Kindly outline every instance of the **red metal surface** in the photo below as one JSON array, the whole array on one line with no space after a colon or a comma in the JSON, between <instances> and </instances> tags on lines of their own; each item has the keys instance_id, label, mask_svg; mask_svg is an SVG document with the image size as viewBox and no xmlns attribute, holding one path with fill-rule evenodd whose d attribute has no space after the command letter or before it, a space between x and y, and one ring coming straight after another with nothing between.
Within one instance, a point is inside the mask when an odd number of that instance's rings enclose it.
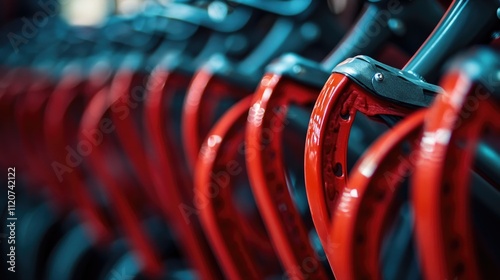
<instances>
[{"instance_id":1,"label":"red metal surface","mask_svg":"<svg viewBox=\"0 0 500 280\"><path fill-rule=\"evenodd\" d=\"M32 79L34 83L36 75L35 75L26 69L16 68L8 70L4 70L2 74L0 89L1 89L0 98L0 107L1 131L10 137L1 137L0 142L0 149L3 156L1 158L2 165L6 167L14 165L20 168L26 168L26 156L19 156L23 154L22 146L21 144L19 127L17 126L15 104L21 100L25 92L33 84L24 82L20 75ZM31 183L35 183L38 180L42 177L40 175L35 178L30 179Z\"/></svg>"},{"instance_id":2,"label":"red metal surface","mask_svg":"<svg viewBox=\"0 0 500 280\"><path fill-rule=\"evenodd\" d=\"M346 191L349 176L346 172L347 148L350 131L354 121L356 113L360 112L370 117L381 115L406 116L411 110L390 103L365 92L365 90L345 76L334 73L330 77L322 90L311 115L306 142L305 155L305 168L306 190L313 220L320 239L325 248L329 246L329 241L328 237L333 216L333 210L337 208L341 195Z\"/></svg>"},{"instance_id":3,"label":"red metal surface","mask_svg":"<svg viewBox=\"0 0 500 280\"><path fill-rule=\"evenodd\" d=\"M246 163L252 190L261 214L288 277L295 279L327 279L328 277L310 242L309 231L296 207L288 187L283 158L283 132L285 128L287 109L290 104L302 105L309 105L313 104L317 96L318 89L302 85L298 82L273 74L267 74L262 79L259 87L253 97L246 125Z\"/></svg>"},{"instance_id":4,"label":"red metal surface","mask_svg":"<svg viewBox=\"0 0 500 280\"><path fill-rule=\"evenodd\" d=\"M80 143L87 141L87 134L93 131L103 131L104 137L99 145L94 145L89 153L84 157L84 161L93 173L104 189L121 225L133 248L140 258L145 273L154 277L159 277L163 272L163 268L157 254L156 250L141 226L141 221L138 214L140 209L146 205L144 190L139 188L139 184L126 164L128 159L120 149L120 145L115 141L126 133L119 135L118 128L127 129L127 124L134 125L133 115L130 111L136 108L122 107L126 100L119 100L121 94L129 94L133 87L129 88L133 74L125 69L120 76L114 78L112 88L104 88L92 97L82 117L78 135ZM113 93L109 91L122 90L126 93ZM119 139L119 143L123 143L123 139ZM121 112L119 116L112 116ZM152 184L146 187L152 188ZM118 122L114 122L118 117Z\"/></svg>"},{"instance_id":5,"label":"red metal surface","mask_svg":"<svg viewBox=\"0 0 500 280\"><path fill-rule=\"evenodd\" d=\"M234 196L238 187L247 188L243 183L248 180L245 167L245 148L242 144L244 137L244 127L252 96L245 98L232 107L217 123L209 133L201 149L196 166L195 181L195 197L203 228L227 278L232 279L263 279L270 276L280 274L280 267L270 241L257 213L246 213L239 208L239 203Z\"/></svg>"},{"instance_id":6,"label":"red metal surface","mask_svg":"<svg viewBox=\"0 0 500 280\"><path fill-rule=\"evenodd\" d=\"M85 169L81 163L73 166L76 162L72 162L70 154L68 148L78 151L82 147L77 140L79 122L86 106L94 94L105 87L109 78L109 71L97 71L87 80L82 80L82 74L75 69L63 76L51 95L47 103L42 124L46 146L52 160L50 164L57 178L59 185L63 192L65 197L69 198L72 209L75 205L82 213L83 221L90 225L90 234L98 244L106 244L112 240L112 230L91 195L89 188L96 187L86 182ZM98 135L94 134L93 138L86 140L96 141L100 140Z\"/></svg>"},{"instance_id":7,"label":"red metal surface","mask_svg":"<svg viewBox=\"0 0 500 280\"><path fill-rule=\"evenodd\" d=\"M151 155L149 161L149 165L155 188L163 213L177 232L184 254L204 279L218 279L222 277L221 273L201 229L195 206L193 201L192 180L183 165L184 159L179 151L177 142L173 139L177 132L173 126L175 119L172 113L174 95L184 91L188 87L190 77L176 72L172 72L158 67L151 75L148 85L148 92L145 107L145 121L146 129L151 145Z\"/></svg>"},{"instance_id":8,"label":"red metal surface","mask_svg":"<svg viewBox=\"0 0 500 280\"><path fill-rule=\"evenodd\" d=\"M65 196L64 191L56 177L54 171L51 167L52 160L47 152L45 143L43 137L43 119L46 106L49 98L55 87L50 78L40 73L32 72L30 73L22 72L18 74L30 74L24 77L30 77L33 82L22 90L18 91L15 103L11 103L13 110L10 122L16 122L20 138L20 149L13 154L13 158L21 158L28 171L29 176L29 181L34 185L42 185L46 186L54 200L55 204L51 204L59 210L67 209L70 204L68 197ZM24 81L19 80L20 85L25 84Z\"/></svg>"},{"instance_id":9,"label":"red metal surface","mask_svg":"<svg viewBox=\"0 0 500 280\"><path fill-rule=\"evenodd\" d=\"M369 275L381 278L379 254L384 231L392 219L398 204L394 196L406 177L412 175L417 161L413 187L417 228L418 243L421 249L420 254L424 266L425 276L429 279L437 279L445 277L475 279L480 278L470 218L469 197L467 190L468 175L472 165L474 146L485 124L499 130L500 125L493 122L491 116L498 115L498 108L484 100L478 108L481 113L467 119L467 123L459 127L464 129L457 133L456 139L466 139L471 142L469 149L450 149L447 142L458 119L463 114L461 106L467 102L465 98L472 96L478 100L484 95L484 88L475 86L462 77L461 82L457 75L449 75L443 85L448 94L440 95L432 108L412 114L374 143L358 162L351 172L348 186L344 191L335 210L326 252L337 277L344 279L358 279ZM433 130L426 130L421 139L424 121ZM403 151L403 146L411 147L410 151ZM450 192L456 196L447 197ZM459 247L464 251L457 251Z\"/></svg>"},{"instance_id":10,"label":"red metal surface","mask_svg":"<svg viewBox=\"0 0 500 280\"><path fill-rule=\"evenodd\" d=\"M235 101L240 100L242 97L250 95L252 91L228 82L214 74L208 67L201 67L195 74L192 79L187 94L183 109L182 124L182 132L185 151L188 163L191 168L195 165L199 150L206 136L216 120L216 112L218 104L225 98L231 98Z\"/></svg>"},{"instance_id":11,"label":"red metal surface","mask_svg":"<svg viewBox=\"0 0 500 280\"><path fill-rule=\"evenodd\" d=\"M447 93L439 96L430 110L425 123L420 152L413 180L413 198L415 209L417 238L425 277L429 279L480 279L487 276L481 274L475 244L469 199L470 195L470 170L473 166L475 150L481 136L487 128L498 137L500 133L500 125L497 121L500 117L500 104L488 96L483 87L473 82L461 72L448 73L441 84ZM477 101L477 109L470 111L466 105L470 97Z\"/></svg>"},{"instance_id":12,"label":"red metal surface","mask_svg":"<svg viewBox=\"0 0 500 280\"><path fill-rule=\"evenodd\" d=\"M145 93L149 77L147 73L131 71L127 69L123 69L118 71L115 75L109 92L110 106L109 114L113 124L116 128L116 133L119 144L123 150L136 176L138 183L148 196L148 207L157 208L159 204L158 198L153 188L153 185L148 167L148 160L144 136L143 123L143 114L142 114L145 97Z\"/></svg>"},{"instance_id":13,"label":"red metal surface","mask_svg":"<svg viewBox=\"0 0 500 280\"><path fill-rule=\"evenodd\" d=\"M351 171L348 185L344 190L333 213L333 220L329 233L328 245L325 249L336 276L340 279L363 279L367 277L375 279L382 279L380 254L383 238L387 231L387 227L393 219L399 204L396 198L396 193L403 183L406 176L412 173L418 151L419 138L426 111L425 109L409 116L376 141L366 152ZM408 153L403 150L403 144L409 144L413 149Z\"/></svg>"}]
</instances>

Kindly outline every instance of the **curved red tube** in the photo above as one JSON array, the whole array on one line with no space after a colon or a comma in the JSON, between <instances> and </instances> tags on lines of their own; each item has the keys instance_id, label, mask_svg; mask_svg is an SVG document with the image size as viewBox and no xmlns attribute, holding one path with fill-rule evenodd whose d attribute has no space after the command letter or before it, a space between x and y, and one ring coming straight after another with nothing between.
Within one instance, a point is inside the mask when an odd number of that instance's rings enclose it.
<instances>
[{"instance_id":1,"label":"curved red tube","mask_svg":"<svg viewBox=\"0 0 500 280\"><path fill-rule=\"evenodd\" d=\"M500 134L500 125L497 121L500 117L500 104L489 98L485 98L484 89L461 72L447 73L441 84L447 93L439 96L430 110L425 123L420 152L413 180L413 199L415 207L417 239L421 253L424 275L430 279L438 277L451 279L455 278L474 279L482 279L476 252L473 235L473 227L469 201L470 193L470 170L473 166L474 156L477 144L486 127L489 127L497 138ZM478 103L477 110L468 113L466 103L469 98L475 99ZM468 117L462 118L464 112Z\"/></svg>"},{"instance_id":2,"label":"curved red tube","mask_svg":"<svg viewBox=\"0 0 500 280\"><path fill-rule=\"evenodd\" d=\"M329 234L328 245L325 249L337 277L341 279L361 279L368 277L375 279L382 279L379 256L384 234L394 215L395 196L404 181L405 177L413 171L414 160L419 150L413 150L407 155L403 150L402 145L409 142L418 147L419 136L421 132L426 110L422 110L409 116L376 141L358 161L355 167L351 171L348 186L344 190L333 213L333 220Z\"/></svg>"},{"instance_id":3,"label":"curved red tube","mask_svg":"<svg viewBox=\"0 0 500 280\"><path fill-rule=\"evenodd\" d=\"M183 168L182 163L184 159L179 157L181 155L173 138L176 132L172 126L173 117L171 113L174 95L188 87L189 76L157 67L151 75L148 85L148 91L144 113L146 129L151 145L152 154L149 160L149 166L158 198L164 214L169 220L175 229L183 247L183 252L199 273L205 279L220 279L222 275L200 227L197 217L193 217L190 209L194 209L190 200L193 196L192 187L192 181L187 171Z\"/></svg>"},{"instance_id":4,"label":"curved red tube","mask_svg":"<svg viewBox=\"0 0 500 280\"><path fill-rule=\"evenodd\" d=\"M360 112L370 117L381 115L404 116L412 111L376 97L368 93L361 87L344 75L334 73L328 79L317 100L311 116L306 140L305 155L305 168L306 190L313 220L320 239L324 247L329 247L328 237L333 216L333 209L336 209L342 195L348 187L348 176L346 172L347 162L347 148L350 132L356 113Z\"/></svg>"},{"instance_id":5,"label":"curved red tube","mask_svg":"<svg viewBox=\"0 0 500 280\"><path fill-rule=\"evenodd\" d=\"M123 228L133 247L137 252L143 263L145 272L153 277L157 277L163 273L163 268L156 251L148 237L140 225L140 220L138 215L138 211L134 210L134 206L144 205L138 202L144 201L144 196L134 183L134 179L128 174L127 169L123 164L120 152L116 150L117 146L112 139L115 127L111 119L111 110L117 99L112 99L108 89L104 88L95 95L91 100L82 117L79 130L79 141L82 143L86 141L88 142L86 134L92 131L99 130L105 130L105 134L100 144L92 147L91 151L86 155L85 160L88 164L88 166L102 184L110 200L110 203L115 210L119 221ZM129 113L127 117L132 117Z\"/></svg>"},{"instance_id":6,"label":"curved red tube","mask_svg":"<svg viewBox=\"0 0 500 280\"><path fill-rule=\"evenodd\" d=\"M65 191L65 197L70 198L71 204L75 204L82 212L84 220L90 224L91 235L94 237L98 244L106 244L112 240L112 231L88 190L91 186L85 185L85 169L81 166L73 166L68 160L69 153L67 147L79 148L77 144L78 126L84 107L95 93L106 86L105 80L100 82L95 80L87 81L82 80L79 73L67 73L62 78L51 95L47 103L45 110L43 126L46 146L52 158L51 166L58 179L60 186ZM96 141L100 139L93 139Z\"/></svg>"},{"instance_id":7,"label":"curved red tube","mask_svg":"<svg viewBox=\"0 0 500 280\"><path fill-rule=\"evenodd\" d=\"M317 96L317 90L313 87L304 86L297 82L275 74L266 74L262 79L259 87L253 96L246 126L246 164L253 193L271 238L282 261L288 276L294 279L327 279L328 277L310 242L308 229L304 223L290 193L287 189L287 178L283 171L284 167L282 143L285 126L287 109L289 104L305 105L314 103Z\"/></svg>"},{"instance_id":8,"label":"curved red tube","mask_svg":"<svg viewBox=\"0 0 500 280\"><path fill-rule=\"evenodd\" d=\"M182 132L186 157L191 168L195 165L201 145L213 124L216 120L215 114L218 106L223 98L231 98L236 101L241 99L242 97L250 95L252 91L224 80L218 77L207 67L201 67L194 75L189 86L183 108L182 125Z\"/></svg>"},{"instance_id":9,"label":"curved red tube","mask_svg":"<svg viewBox=\"0 0 500 280\"><path fill-rule=\"evenodd\" d=\"M238 186L238 178L245 177L244 157L245 153L243 142L244 136L244 125L252 97L248 96L232 107L217 123L210 132L201 149L196 166L195 183L195 198L204 230L227 278L232 279L262 279L280 273L280 268L270 242L261 223L257 220L250 220L238 208L233 196Z\"/></svg>"}]
</instances>

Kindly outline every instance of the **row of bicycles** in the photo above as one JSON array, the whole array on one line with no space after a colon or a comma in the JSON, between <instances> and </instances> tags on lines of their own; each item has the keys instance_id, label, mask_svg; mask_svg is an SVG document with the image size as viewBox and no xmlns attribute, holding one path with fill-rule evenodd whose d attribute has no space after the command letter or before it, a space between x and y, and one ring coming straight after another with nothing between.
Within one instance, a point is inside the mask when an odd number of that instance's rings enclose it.
<instances>
[{"instance_id":1,"label":"row of bicycles","mask_svg":"<svg viewBox=\"0 0 500 280\"><path fill-rule=\"evenodd\" d=\"M3 226L1 279L444 279L496 279L500 277L500 57L500 0L360 0L354 1L272 0L230 0L226 1L146 1L141 12L127 16L110 16L102 26L69 26L56 17L28 18L4 26L7 42L0 47L0 163L9 183L1 201L2 220L12 227Z\"/></svg>"}]
</instances>

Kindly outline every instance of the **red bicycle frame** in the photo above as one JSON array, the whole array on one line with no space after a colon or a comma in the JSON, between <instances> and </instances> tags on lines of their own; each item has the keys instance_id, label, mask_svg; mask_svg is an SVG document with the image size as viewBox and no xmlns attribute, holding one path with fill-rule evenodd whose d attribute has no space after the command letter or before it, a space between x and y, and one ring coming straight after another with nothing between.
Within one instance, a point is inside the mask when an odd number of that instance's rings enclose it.
<instances>
[{"instance_id":1,"label":"red bicycle frame","mask_svg":"<svg viewBox=\"0 0 500 280\"><path fill-rule=\"evenodd\" d=\"M195 181L195 194L198 201L198 207L203 228L228 279L263 279L270 276L279 274L281 269L265 229L261 223L259 217L249 217L238 208L233 201L236 190L236 180L241 177L245 178L244 147L240 145L244 138L244 126L251 99L250 95L237 103L220 119L210 132L200 151L196 166Z\"/></svg>"},{"instance_id":2,"label":"red bicycle frame","mask_svg":"<svg viewBox=\"0 0 500 280\"><path fill-rule=\"evenodd\" d=\"M312 113L308 130L305 154L305 171L308 199L316 229L325 248L329 248L329 227L334 218L333 211L340 201L342 195L348 186L346 170L347 154L347 144L349 140L349 134L354 122L357 111L372 117L382 114L386 114L398 116L404 116L411 112L410 110L374 96L362 94L366 90L345 76L334 72L330 77L321 92Z\"/></svg>"},{"instance_id":3,"label":"red bicycle frame","mask_svg":"<svg viewBox=\"0 0 500 280\"><path fill-rule=\"evenodd\" d=\"M253 96L246 124L246 163L252 190L271 237L283 263L286 268L288 277L300 279L310 278L317 279L326 279L328 274L323 267L310 243L309 233L288 189L284 163L283 138L283 132L285 128L287 110L289 105L293 104L301 106L313 104L317 96L315 87L304 85L276 74L269 73L264 76L259 87Z\"/></svg>"},{"instance_id":4,"label":"red bicycle frame","mask_svg":"<svg viewBox=\"0 0 500 280\"><path fill-rule=\"evenodd\" d=\"M144 120L151 145L152 155L149 160L149 167L164 216L169 220L176 231L183 248L183 252L204 279L220 279L221 274L200 227L197 217L193 217L192 209L196 209L194 205L188 203L193 196L192 187L192 181L186 169L179 166L184 160L176 148L178 144L170 137L176 133L172 123L173 117L170 109L174 106L174 95L188 87L190 77L179 72L165 69L161 63L151 74L148 84L148 96L145 102ZM178 163L175 173L172 163Z\"/></svg>"},{"instance_id":5,"label":"red bicycle frame","mask_svg":"<svg viewBox=\"0 0 500 280\"><path fill-rule=\"evenodd\" d=\"M43 117L48 100L53 91L55 86L50 78L40 73L32 72L31 76L34 83L18 92L17 100L12 113L16 121L20 138L21 148L17 153L21 153L26 159L24 161L30 176L29 180L34 185L42 184L47 186L55 202L54 206L59 210L67 209L70 204L69 199L65 197L63 189L57 180L54 172L51 167L51 158L47 152L43 136ZM19 81L21 86L24 82Z\"/></svg>"},{"instance_id":6,"label":"red bicycle frame","mask_svg":"<svg viewBox=\"0 0 500 280\"><path fill-rule=\"evenodd\" d=\"M331 69L346 58L359 52L364 53L377 54L393 64L399 64L407 58L396 50L390 41L392 34L389 28L383 29L369 45L365 44L364 32L380 20L380 14L384 14L386 6L370 5L338 46L321 64L308 61L290 55L282 56L262 79L252 101L246 126L246 163L252 190L265 224L288 276L303 279L309 278L320 279L328 278L328 273L323 267L313 248L306 224L298 210L290 190L291 186L290 179L286 174L286 163L284 159L283 132L286 126L286 116L289 106L294 105L305 107L312 104L317 97L322 85L327 78L324 69ZM424 40L431 28L428 22L423 22L419 31L423 33L415 36ZM423 10L422 6L404 6L409 11L414 8ZM286 69L292 73L280 73ZM295 153L302 148L293 148ZM427 19L432 23L432 15Z\"/></svg>"},{"instance_id":7,"label":"red bicycle frame","mask_svg":"<svg viewBox=\"0 0 500 280\"><path fill-rule=\"evenodd\" d=\"M182 129L186 158L191 169L195 165L201 145L216 119L216 113L217 107L224 98L230 98L234 100L238 100L253 93L250 89L227 82L213 73L213 69L205 66L200 68L195 74L192 79L187 92L183 110L182 125Z\"/></svg>"},{"instance_id":8,"label":"red bicycle frame","mask_svg":"<svg viewBox=\"0 0 500 280\"><path fill-rule=\"evenodd\" d=\"M123 162L123 155L112 136L118 137L119 143L123 143L126 155L137 156L139 160L134 167L138 164L147 164L147 161L141 162L144 156L137 152L131 153L130 148L143 148L142 144L136 147L132 146L138 138L133 112L138 103L127 104L135 87L144 81L144 77L128 68L123 68L114 76L111 88L104 88L92 97L81 119L79 131L79 143L88 142L87 134L93 131L103 131L103 138L100 144L92 147L85 159L92 171L105 188L107 194L127 237L143 262L144 271L150 276L159 277L163 272L163 267L155 249L141 225L140 219L134 207L144 207L146 199L143 190L136 188L140 185L132 175L127 171L127 167ZM156 203L157 199L150 185L142 185L148 190L147 194L156 198L150 201ZM139 176L144 177L144 169L144 165L139 170ZM157 204L150 205L156 208Z\"/></svg>"},{"instance_id":9,"label":"red bicycle frame","mask_svg":"<svg viewBox=\"0 0 500 280\"><path fill-rule=\"evenodd\" d=\"M2 119L1 128L5 133L10 133L11 137L5 137L0 140L2 144L0 148L4 157L1 158L2 165L9 166L13 164L20 165L24 163L19 156L20 147L19 146L19 132L15 120L15 104L18 97L22 96L23 92L30 86L25 83L21 83L19 76L19 74L33 78L37 76L31 73L26 69L15 68L10 70L2 69L2 76L0 82L0 105L2 110L0 115Z\"/></svg>"},{"instance_id":10,"label":"red bicycle frame","mask_svg":"<svg viewBox=\"0 0 500 280\"><path fill-rule=\"evenodd\" d=\"M315 226L324 247L328 248L331 244L329 237L331 224L342 197L350 188L347 171L347 148L351 127L358 112L376 120L390 122L406 116L417 108L427 106L432 98L431 93L440 92L439 88L421 81L413 76L421 74L435 78L431 75L437 66L436 62L444 60L448 56L480 39L489 38L489 28L496 24L493 13L489 12L488 16L481 19L475 27L465 24L456 24L465 20L478 17L477 11L488 10L498 4L493 2L486 3L478 1L454 1L441 21L424 44L405 67L411 74L393 69L386 73L387 66L374 64L361 68L371 74L364 73L354 78L350 78L357 70L347 73L333 73L325 85L317 101L310 120L306 145L305 160L306 190ZM329 261L335 270L344 263L334 264L334 253L327 249ZM461 32L468 29L475 35L464 37ZM349 65L359 58L346 61L342 67ZM392 86L393 90L383 89L384 85ZM360 86L360 79L364 81Z\"/></svg>"},{"instance_id":11,"label":"red bicycle frame","mask_svg":"<svg viewBox=\"0 0 500 280\"><path fill-rule=\"evenodd\" d=\"M82 73L77 69L69 69L64 74L51 95L45 108L42 126L46 147L52 159L50 165L57 177L59 187L65 192L64 196L70 198L71 204L75 203L77 207L83 214L83 220L89 222L91 234L98 244L108 244L112 239L112 231L108 222L104 219L104 215L99 211L99 207L87 189L93 187L85 184L85 168L80 165L73 166L68 160L70 156L67 147L77 149L81 148L77 145L78 126L83 110L95 93L107 87L109 82L110 70L98 71L91 71L91 76L86 80L82 80Z\"/></svg>"},{"instance_id":12,"label":"red bicycle frame","mask_svg":"<svg viewBox=\"0 0 500 280\"><path fill-rule=\"evenodd\" d=\"M387 233L388 227L393 220L399 203L396 196L407 175L413 171L411 162L417 154L413 149L409 154L403 151L403 146L409 142L413 148L418 148L418 137L421 132L421 126L426 113L425 109L410 115L380 138L369 148L351 171L348 185L339 193L337 206L332 210L331 225L329 229L326 250L330 260L336 276L343 279L360 279L367 276L382 280L382 273L380 267L380 255L383 238Z\"/></svg>"},{"instance_id":13,"label":"red bicycle frame","mask_svg":"<svg viewBox=\"0 0 500 280\"><path fill-rule=\"evenodd\" d=\"M470 169L474 168L474 158L481 137L487 135L498 139L500 135L500 100L498 94L498 78L495 73L500 69L499 56L490 50L480 49L459 63L443 79L442 85L446 92L437 98L426 117L413 179L413 199L415 207L417 237L424 274L427 278L459 278L470 279L489 278L498 273L498 268L494 266L495 274L481 274L480 264L474 238L470 201L470 194L472 186ZM493 167L493 173L498 172L498 166ZM500 182L494 182L498 192ZM470 108L471 102L478 105ZM493 91L488 90L493 86Z\"/></svg>"},{"instance_id":14,"label":"red bicycle frame","mask_svg":"<svg viewBox=\"0 0 500 280\"><path fill-rule=\"evenodd\" d=\"M417 237L426 277L430 279L442 277L464 277L474 279L479 277L471 230L473 226L469 220L464 221L463 216L470 217L469 204L469 194L457 194L460 204L456 199L453 203L444 201L448 193L463 192L464 188L450 190L449 186L466 186L469 181L467 175L472 165L469 155L463 157L464 153L472 153L474 149L456 149L454 154L448 156L457 164L446 162L446 153L450 153L450 134L461 114L467 98L485 97L484 88L474 83L462 73L451 72L445 78L442 84L446 93L439 95L433 105L428 109L413 113L374 143L352 170L348 187L344 191L338 205L334 211L334 219L330 230L329 243L335 250L329 253L335 265L336 275L352 279L359 278L368 273L381 278L379 266L379 253L384 231L390 222L397 203L395 195L407 177L412 177L417 229ZM467 112L469 126L474 126L476 130L467 129L461 138L476 144L478 128L484 125L485 118L473 117ZM486 114L492 113L493 105L483 105L492 101L481 98L481 104L477 109L483 109ZM424 123L432 127L432 131L423 131ZM455 221L459 224L446 225L444 221ZM462 254L456 254L459 247L466 251ZM410 151L404 151L404 145L411 145ZM463 169L459 171L451 169L458 166ZM450 205L454 205L454 209L449 209ZM454 235L450 235L451 228Z\"/></svg>"}]
</instances>

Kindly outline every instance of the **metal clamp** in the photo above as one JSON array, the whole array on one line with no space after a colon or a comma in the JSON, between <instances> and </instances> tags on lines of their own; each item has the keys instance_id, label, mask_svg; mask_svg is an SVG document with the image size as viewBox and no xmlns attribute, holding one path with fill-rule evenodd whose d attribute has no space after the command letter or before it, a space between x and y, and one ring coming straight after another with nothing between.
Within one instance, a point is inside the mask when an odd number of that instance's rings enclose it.
<instances>
[{"instance_id":1,"label":"metal clamp","mask_svg":"<svg viewBox=\"0 0 500 280\"><path fill-rule=\"evenodd\" d=\"M411 107L428 107L434 99L434 96L443 91L440 87L426 82L423 79L412 74L379 62L367 56L358 56L346 60L333 69L333 73L339 73L347 76L371 93L404 106Z\"/></svg>"}]
</instances>

